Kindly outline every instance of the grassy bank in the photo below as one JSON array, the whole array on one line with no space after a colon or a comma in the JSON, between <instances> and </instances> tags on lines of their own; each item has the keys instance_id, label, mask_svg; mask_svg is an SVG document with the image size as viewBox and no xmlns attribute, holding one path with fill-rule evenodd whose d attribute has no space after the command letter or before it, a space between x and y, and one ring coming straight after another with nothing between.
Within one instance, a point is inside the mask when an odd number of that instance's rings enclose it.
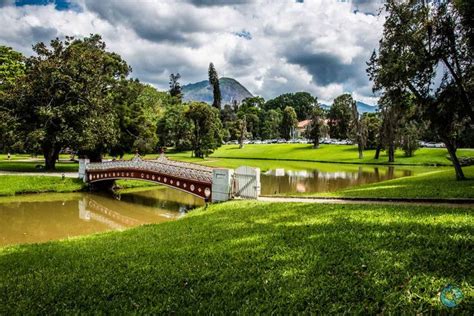
<instances>
[{"instance_id":1,"label":"grassy bank","mask_svg":"<svg viewBox=\"0 0 474 316\"><path fill-rule=\"evenodd\" d=\"M454 310L460 314L474 314L474 274L473 270L474 210L436 207L395 207L371 205L285 204L272 204L253 202L232 202L212 206L193 212L183 219L165 224L151 225L118 233L110 233L46 244L17 246L0 249L0 314L77 313L230 313L295 313L299 312L368 314L381 313L437 313L447 309L439 302L439 291L448 284L455 284L464 292L464 301Z\"/></svg>"},{"instance_id":2,"label":"grassy bank","mask_svg":"<svg viewBox=\"0 0 474 316\"><path fill-rule=\"evenodd\" d=\"M321 162L352 163L388 164L387 152L382 152L378 160L373 159L375 150L365 150L363 159L358 159L358 152L356 146L342 145L321 145L319 149L313 149L311 144L250 144L239 150L239 145L229 145L223 146L216 150L208 159L218 158L243 159L272 159L301 160ZM404 157L403 151L397 150L395 157L395 164L416 165L451 165L451 162L446 158L448 154L446 149L439 148L422 148L417 151L413 157ZM182 153L170 153L169 156L178 159L189 160L193 161L190 157L190 152ZM474 157L474 149L458 149L458 156ZM195 162L200 160L194 159Z\"/></svg>"},{"instance_id":3,"label":"grassy bank","mask_svg":"<svg viewBox=\"0 0 474 316\"><path fill-rule=\"evenodd\" d=\"M66 178L64 180L59 177L41 176L20 176L0 175L0 196L11 195L26 193L62 192L73 192L82 190L85 185L81 180L77 179Z\"/></svg>"},{"instance_id":4,"label":"grassy bank","mask_svg":"<svg viewBox=\"0 0 474 316\"><path fill-rule=\"evenodd\" d=\"M44 161L20 161L10 160L12 161L4 160L0 160L0 171L5 171L28 172L46 172L37 166L44 166ZM78 164L71 162L60 162L56 164L56 168L55 172L78 172Z\"/></svg>"}]
</instances>

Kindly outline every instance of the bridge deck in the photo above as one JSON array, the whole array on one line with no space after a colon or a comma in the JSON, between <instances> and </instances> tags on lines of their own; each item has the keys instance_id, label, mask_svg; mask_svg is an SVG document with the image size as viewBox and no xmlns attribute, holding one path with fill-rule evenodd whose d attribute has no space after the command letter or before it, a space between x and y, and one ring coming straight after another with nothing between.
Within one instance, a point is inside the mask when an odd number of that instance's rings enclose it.
<instances>
[{"instance_id":1,"label":"bridge deck","mask_svg":"<svg viewBox=\"0 0 474 316\"><path fill-rule=\"evenodd\" d=\"M163 156L154 160L143 160L135 158L130 161L110 161L98 163L90 163L86 166L87 171L102 171L124 169L128 170L149 171L165 174L178 178L200 181L201 182L212 183L212 168L191 163L170 160Z\"/></svg>"}]
</instances>

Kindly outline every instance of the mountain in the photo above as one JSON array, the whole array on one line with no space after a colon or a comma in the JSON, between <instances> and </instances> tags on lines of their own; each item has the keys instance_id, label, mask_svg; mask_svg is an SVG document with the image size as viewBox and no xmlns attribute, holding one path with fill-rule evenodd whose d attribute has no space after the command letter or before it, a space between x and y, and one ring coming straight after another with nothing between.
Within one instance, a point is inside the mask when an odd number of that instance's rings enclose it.
<instances>
[{"instance_id":1,"label":"mountain","mask_svg":"<svg viewBox=\"0 0 474 316\"><path fill-rule=\"evenodd\" d=\"M235 100L239 103L244 99L253 96L245 87L236 80L232 78L223 77L219 79L222 101L222 105L227 104L231 104ZM182 87L183 97L183 101L200 101L205 102L211 104L213 101L213 92L208 80L204 80L196 83L187 84Z\"/></svg>"},{"instance_id":2,"label":"mountain","mask_svg":"<svg viewBox=\"0 0 474 316\"><path fill-rule=\"evenodd\" d=\"M377 108L377 106L372 106L368 104L364 103L360 101L356 101L356 103L359 113L372 113L376 112ZM326 110L328 110L332 107L330 105L322 104L321 103L320 107Z\"/></svg>"}]
</instances>

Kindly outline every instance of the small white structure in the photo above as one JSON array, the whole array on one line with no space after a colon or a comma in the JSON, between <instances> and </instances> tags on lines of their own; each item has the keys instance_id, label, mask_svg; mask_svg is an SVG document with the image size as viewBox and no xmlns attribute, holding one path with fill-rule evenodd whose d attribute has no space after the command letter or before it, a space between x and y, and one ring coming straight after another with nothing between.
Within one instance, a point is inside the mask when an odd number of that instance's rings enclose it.
<instances>
[{"instance_id":1,"label":"small white structure","mask_svg":"<svg viewBox=\"0 0 474 316\"><path fill-rule=\"evenodd\" d=\"M212 202L222 202L231 199L232 195L232 186L234 170L230 169L218 168L217 169L213 169L212 174Z\"/></svg>"},{"instance_id":2,"label":"small white structure","mask_svg":"<svg viewBox=\"0 0 474 316\"><path fill-rule=\"evenodd\" d=\"M86 176L86 167L90 162L90 160L89 159L81 158L79 160L79 165L78 178L83 180L85 182L87 181Z\"/></svg>"},{"instance_id":3,"label":"small white structure","mask_svg":"<svg viewBox=\"0 0 474 316\"><path fill-rule=\"evenodd\" d=\"M254 168L246 166L241 166L235 170L235 176L234 174L235 184L234 195L246 199L257 199L260 194L261 190L260 173L260 168Z\"/></svg>"}]
</instances>

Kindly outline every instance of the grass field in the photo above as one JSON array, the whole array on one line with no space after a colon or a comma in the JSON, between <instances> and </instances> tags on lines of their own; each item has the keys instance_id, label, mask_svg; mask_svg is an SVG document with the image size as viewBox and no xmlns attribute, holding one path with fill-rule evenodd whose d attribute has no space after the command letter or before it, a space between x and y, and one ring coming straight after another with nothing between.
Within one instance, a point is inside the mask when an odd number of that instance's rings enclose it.
<instances>
[{"instance_id":1,"label":"grass field","mask_svg":"<svg viewBox=\"0 0 474 316\"><path fill-rule=\"evenodd\" d=\"M59 177L43 176L20 176L0 175L0 196L27 193L61 192L73 192L82 190L85 185L81 180L77 179L66 178L64 180Z\"/></svg>"},{"instance_id":2,"label":"grass field","mask_svg":"<svg viewBox=\"0 0 474 316\"><path fill-rule=\"evenodd\" d=\"M216 150L209 158L254 159L278 159L301 160L326 162L353 163L387 164L388 159L386 152L382 152L378 160L373 159L375 150L368 150L364 151L364 159L358 159L357 147L348 145L321 145L319 149L313 149L311 144L261 144L257 145L253 144L248 144L241 150L238 145L229 145L223 146ZM446 158L448 154L446 149L430 148L422 148L417 151L413 157L404 157L403 151L399 150L396 153L395 164L427 165L451 165L451 162ZM474 149L458 149L458 156L474 157ZM188 152L184 153L169 154L170 157L174 157L186 159L192 155Z\"/></svg>"},{"instance_id":3,"label":"grass field","mask_svg":"<svg viewBox=\"0 0 474 316\"><path fill-rule=\"evenodd\" d=\"M348 313L353 314L414 314L447 313L448 309L439 302L439 291L448 284L454 284L463 291L464 299L451 313L472 315L474 311L474 214L473 210L441 207L307 204L295 203L230 202L194 211L181 220L157 225L149 225L135 229L43 244L16 246L0 249L0 314L89 313L113 313L206 314L210 313L283 314L303 312L318 314Z\"/></svg>"},{"instance_id":4,"label":"grass field","mask_svg":"<svg viewBox=\"0 0 474 316\"><path fill-rule=\"evenodd\" d=\"M44 161L19 161L11 160L13 161L4 160L0 160L0 171L6 171L29 172L46 172L42 169L36 167L38 166L44 166ZM78 172L78 164L70 162L60 162L56 164L56 168L55 172Z\"/></svg>"}]
</instances>

